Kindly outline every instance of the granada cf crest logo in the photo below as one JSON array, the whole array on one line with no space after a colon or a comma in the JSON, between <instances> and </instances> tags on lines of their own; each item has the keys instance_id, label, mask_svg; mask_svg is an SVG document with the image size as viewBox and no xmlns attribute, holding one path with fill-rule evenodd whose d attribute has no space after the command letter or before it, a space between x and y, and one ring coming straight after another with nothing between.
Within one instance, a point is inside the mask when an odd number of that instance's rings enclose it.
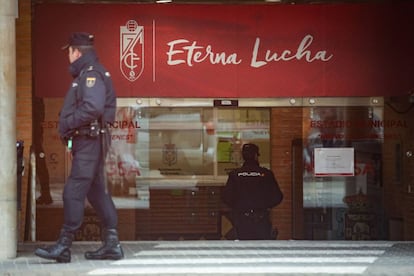
<instances>
[{"instance_id":1,"label":"granada cf crest logo","mask_svg":"<svg viewBox=\"0 0 414 276\"><path fill-rule=\"evenodd\" d=\"M121 71L125 78L132 82L138 79L142 73L144 68L144 30L143 26L139 26L135 20L129 20L126 25L120 27L120 67Z\"/></svg>"}]
</instances>

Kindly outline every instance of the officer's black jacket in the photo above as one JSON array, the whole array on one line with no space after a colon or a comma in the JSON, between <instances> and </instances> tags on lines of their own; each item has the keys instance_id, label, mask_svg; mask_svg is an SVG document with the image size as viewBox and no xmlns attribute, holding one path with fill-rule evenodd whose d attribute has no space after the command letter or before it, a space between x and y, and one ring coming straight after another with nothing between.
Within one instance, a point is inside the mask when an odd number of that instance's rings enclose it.
<instances>
[{"instance_id":1,"label":"officer's black jacket","mask_svg":"<svg viewBox=\"0 0 414 276\"><path fill-rule=\"evenodd\" d=\"M258 162L253 160L248 160L241 167L230 172L228 178L226 185L223 190L222 199L230 208L244 212L248 210L262 210L271 208L279 204L283 200L283 195L280 189L277 181L272 171L266 168L260 167Z\"/></svg>"},{"instance_id":2,"label":"officer's black jacket","mask_svg":"<svg viewBox=\"0 0 414 276\"><path fill-rule=\"evenodd\" d=\"M112 81L109 74L106 70L99 62L96 54L93 50L84 54L70 65L69 70L74 79L66 95L62 109L59 116L59 133L61 137L66 138L70 137L74 130L80 128L89 126L94 120L99 120L104 127L109 122L113 122L115 118L116 106L116 96L112 85Z\"/></svg>"}]
</instances>

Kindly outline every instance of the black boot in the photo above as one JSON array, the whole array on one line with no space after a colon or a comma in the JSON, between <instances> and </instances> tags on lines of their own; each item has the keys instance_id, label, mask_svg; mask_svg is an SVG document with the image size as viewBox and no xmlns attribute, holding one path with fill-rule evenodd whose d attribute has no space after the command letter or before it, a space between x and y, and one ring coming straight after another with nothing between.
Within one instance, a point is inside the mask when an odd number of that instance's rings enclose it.
<instances>
[{"instance_id":1,"label":"black boot","mask_svg":"<svg viewBox=\"0 0 414 276\"><path fill-rule=\"evenodd\" d=\"M53 245L47 247L37 248L35 251L35 255L46 259L55 260L59 263L67 263L71 261L71 254L70 249L72 242L74 238L74 234L66 231L62 230L59 237L58 241Z\"/></svg>"},{"instance_id":2,"label":"black boot","mask_svg":"<svg viewBox=\"0 0 414 276\"><path fill-rule=\"evenodd\" d=\"M85 252L85 258L87 259L98 260L106 260L104 259L117 260L121 259L125 256L124 255L122 248L119 242L118 234L116 229L107 229L104 233L103 244L104 245L97 250L95 251L89 251Z\"/></svg>"}]
</instances>

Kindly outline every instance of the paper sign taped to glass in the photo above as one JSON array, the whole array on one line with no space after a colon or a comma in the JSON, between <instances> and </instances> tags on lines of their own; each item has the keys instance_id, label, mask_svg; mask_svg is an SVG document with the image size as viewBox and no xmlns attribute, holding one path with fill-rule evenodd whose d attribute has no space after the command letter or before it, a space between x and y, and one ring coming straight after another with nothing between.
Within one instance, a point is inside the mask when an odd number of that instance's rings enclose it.
<instances>
[{"instance_id":1,"label":"paper sign taped to glass","mask_svg":"<svg viewBox=\"0 0 414 276\"><path fill-rule=\"evenodd\" d=\"M318 177L331 176L354 176L355 172L354 165L354 148L349 147L345 148L314 148L314 176Z\"/></svg>"}]
</instances>

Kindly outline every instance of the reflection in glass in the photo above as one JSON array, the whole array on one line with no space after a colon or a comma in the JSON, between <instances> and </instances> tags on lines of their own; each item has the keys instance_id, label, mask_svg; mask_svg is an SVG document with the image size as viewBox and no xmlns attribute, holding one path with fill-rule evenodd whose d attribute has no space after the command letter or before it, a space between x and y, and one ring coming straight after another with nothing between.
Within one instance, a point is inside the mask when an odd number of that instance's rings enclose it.
<instances>
[{"instance_id":1,"label":"reflection in glass","mask_svg":"<svg viewBox=\"0 0 414 276\"><path fill-rule=\"evenodd\" d=\"M352 239L357 237L365 239L380 239L383 234L383 209L381 205L382 197L381 168L382 151L381 147L383 140L382 108L362 107L316 107L305 110L306 115L303 120L304 140L303 149L303 202L305 225L305 239ZM315 177L314 172L314 158L313 154L315 148L343 148L345 147L354 148L355 176L335 176ZM357 209L366 211L365 215L355 214L355 209L349 210L349 200L359 200L364 197L364 203L354 203L375 206L369 209ZM364 234L360 235L355 232L360 225L364 225ZM368 217L370 221L363 221Z\"/></svg>"},{"instance_id":2,"label":"reflection in glass","mask_svg":"<svg viewBox=\"0 0 414 276\"><path fill-rule=\"evenodd\" d=\"M258 144L261 150L260 162L264 166L268 166L270 162L269 130L270 114L269 109L259 108L246 108L224 109L204 107L146 107L142 108L122 106L118 108L116 122L111 126L112 142L111 152L108 162L107 171L114 191L126 195L133 193L136 186L153 185L155 179L161 179L168 183L177 182L173 179L188 179L193 184L199 181L214 181L219 177L225 178L229 171L241 165L241 145L250 142Z\"/></svg>"}]
</instances>

